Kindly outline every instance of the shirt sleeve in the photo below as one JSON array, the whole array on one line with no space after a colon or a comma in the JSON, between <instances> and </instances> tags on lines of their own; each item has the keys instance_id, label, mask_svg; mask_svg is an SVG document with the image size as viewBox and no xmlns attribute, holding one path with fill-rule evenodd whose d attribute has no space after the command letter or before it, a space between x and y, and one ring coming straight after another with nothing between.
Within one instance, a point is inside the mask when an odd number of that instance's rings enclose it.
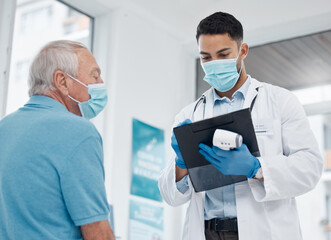
<instances>
[{"instance_id":1,"label":"shirt sleeve","mask_svg":"<svg viewBox=\"0 0 331 240\"><path fill-rule=\"evenodd\" d=\"M188 180L187 181L188 175L187 175L183 177L180 181L176 182L176 186L178 190L179 191L183 194L189 189Z\"/></svg>"},{"instance_id":2,"label":"shirt sleeve","mask_svg":"<svg viewBox=\"0 0 331 240\"><path fill-rule=\"evenodd\" d=\"M104 181L105 179L104 173L102 144L101 137L93 136L85 139L74 149L72 154L66 159L66 164L64 168L60 173L60 181L63 197L68 211L75 225L78 226L104 220L108 220L109 210L109 206L107 200Z\"/></svg>"}]
</instances>

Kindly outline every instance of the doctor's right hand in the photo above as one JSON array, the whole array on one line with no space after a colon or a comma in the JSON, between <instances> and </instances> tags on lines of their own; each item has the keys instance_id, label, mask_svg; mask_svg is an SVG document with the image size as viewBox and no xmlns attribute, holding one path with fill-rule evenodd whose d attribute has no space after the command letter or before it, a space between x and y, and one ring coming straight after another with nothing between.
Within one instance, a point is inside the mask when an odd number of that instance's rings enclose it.
<instances>
[{"instance_id":1,"label":"doctor's right hand","mask_svg":"<svg viewBox=\"0 0 331 240\"><path fill-rule=\"evenodd\" d=\"M176 138L174 132L172 134L171 141L171 145L176 154L176 156L175 161L177 166L182 169L186 169L187 168L184 161L178 145L177 139ZM186 120L179 124L177 127L192 123L190 119L186 119Z\"/></svg>"}]
</instances>

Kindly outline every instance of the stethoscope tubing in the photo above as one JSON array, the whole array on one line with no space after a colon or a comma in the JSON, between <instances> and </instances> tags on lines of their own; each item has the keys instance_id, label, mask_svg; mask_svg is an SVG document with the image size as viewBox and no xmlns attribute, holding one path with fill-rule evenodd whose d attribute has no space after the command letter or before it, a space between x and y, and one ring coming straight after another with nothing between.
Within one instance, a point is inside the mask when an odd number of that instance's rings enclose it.
<instances>
[{"instance_id":1,"label":"stethoscope tubing","mask_svg":"<svg viewBox=\"0 0 331 240\"><path fill-rule=\"evenodd\" d=\"M194 114L196 110L201 103L202 101L203 105L203 118L201 119L205 119L205 111L206 101L206 97L203 93L197 102L194 108L192 115L192 121L194 117ZM252 101L252 102L249 109L250 111L251 113L255 104L256 99L258 94L257 94ZM256 89L257 93L259 91L259 87L257 87Z\"/></svg>"}]
</instances>

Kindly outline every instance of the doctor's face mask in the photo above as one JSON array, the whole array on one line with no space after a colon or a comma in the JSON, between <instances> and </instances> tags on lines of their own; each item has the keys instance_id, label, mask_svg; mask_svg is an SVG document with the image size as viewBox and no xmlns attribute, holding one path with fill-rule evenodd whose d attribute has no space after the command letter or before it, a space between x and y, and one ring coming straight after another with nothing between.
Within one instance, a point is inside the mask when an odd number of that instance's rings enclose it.
<instances>
[{"instance_id":1,"label":"doctor's face mask","mask_svg":"<svg viewBox=\"0 0 331 240\"><path fill-rule=\"evenodd\" d=\"M221 92L226 92L230 90L234 87L238 80L240 76L242 68L242 62L238 73L237 66L237 61L240 56L241 46L237 57L232 59L225 59L215 60L208 62L202 62L201 64L203 69L205 73L204 81L205 81L210 85L217 90Z\"/></svg>"},{"instance_id":2,"label":"doctor's face mask","mask_svg":"<svg viewBox=\"0 0 331 240\"><path fill-rule=\"evenodd\" d=\"M107 94L107 90L104 83L90 84L87 85L70 75L70 74L66 73L69 77L84 86L88 88L88 92L90 96L89 100L84 102L80 102L69 95L68 96L69 98L78 103L78 106L83 117L87 119L91 119L97 116L105 107L107 103L108 98Z\"/></svg>"}]
</instances>

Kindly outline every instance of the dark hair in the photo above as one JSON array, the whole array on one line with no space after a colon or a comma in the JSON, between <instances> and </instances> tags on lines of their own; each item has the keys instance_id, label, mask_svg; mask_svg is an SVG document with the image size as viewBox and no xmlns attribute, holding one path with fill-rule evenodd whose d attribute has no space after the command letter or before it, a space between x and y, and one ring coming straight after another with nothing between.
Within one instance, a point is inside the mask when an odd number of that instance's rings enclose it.
<instances>
[{"instance_id":1,"label":"dark hair","mask_svg":"<svg viewBox=\"0 0 331 240\"><path fill-rule=\"evenodd\" d=\"M230 14L222 12L217 12L207 17L200 22L197 28L196 38L198 42L198 40L200 35L205 34L221 34L228 33L230 37L234 40L240 43L243 39L243 29L241 24L235 17Z\"/></svg>"}]
</instances>

